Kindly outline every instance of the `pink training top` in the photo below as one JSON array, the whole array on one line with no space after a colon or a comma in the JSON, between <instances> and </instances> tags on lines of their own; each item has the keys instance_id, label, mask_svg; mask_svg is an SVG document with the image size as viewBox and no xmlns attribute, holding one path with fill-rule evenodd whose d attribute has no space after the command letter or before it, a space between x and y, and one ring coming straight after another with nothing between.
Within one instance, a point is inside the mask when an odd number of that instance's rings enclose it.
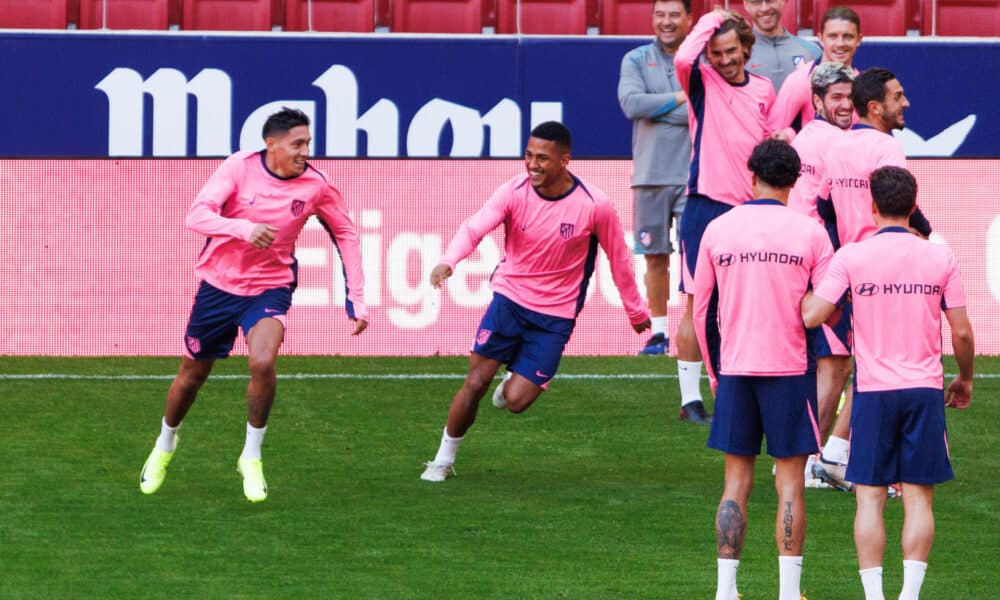
<instances>
[{"instance_id":1,"label":"pink training top","mask_svg":"<svg viewBox=\"0 0 1000 600\"><path fill-rule=\"evenodd\" d=\"M227 158L206 182L188 212L185 226L208 237L195 266L195 272L202 279L223 291L242 296L257 295L268 289L291 285L295 281L294 252L295 243L308 218L315 214L324 223L340 254L345 268L347 288L347 312L350 317L368 320L363 298L364 279L358 235L340 192L329 183L325 175L308 165L303 175L292 178L282 178L269 171L264 162L264 153L240 151ZM257 249L248 243L256 224L267 224L277 228L273 244L268 249Z\"/></svg>"},{"instance_id":2,"label":"pink training top","mask_svg":"<svg viewBox=\"0 0 1000 600\"><path fill-rule=\"evenodd\" d=\"M807 217L782 205L776 199L752 200L713 220L707 227L702 240L695 273L694 291L694 320L696 333L703 356L709 357L705 328L708 303L714 288L719 291L719 325L721 337L720 369L724 375L796 375L805 373L807 368L806 332L802 321L800 304L809 284L819 282L833 254L829 237L821 226ZM710 362L706 360L705 365L711 379L717 379Z\"/></svg>"},{"instance_id":3,"label":"pink training top","mask_svg":"<svg viewBox=\"0 0 1000 600\"><path fill-rule=\"evenodd\" d=\"M501 185L485 205L461 225L440 261L454 270L456 264L473 252L485 235L503 223L505 235L504 256L491 277L492 289L524 307L546 315L574 319L583 306L589 281L594 269L598 243L608 256L612 275L631 323L638 324L649 318L637 287L629 250L625 243L624 231L612 204L603 191L574 177L575 185L564 196L550 199L539 196L524 173Z\"/></svg>"},{"instance_id":4,"label":"pink training top","mask_svg":"<svg viewBox=\"0 0 1000 600\"><path fill-rule=\"evenodd\" d=\"M700 58L713 34L723 22L723 16L714 12L709 12L700 18L675 53L674 63L678 79L689 100L689 128L693 144L688 194L701 194L714 200L735 206L752 197L751 176L746 163L756 145L767 138L772 130L768 123L769 110L774 100L774 88L769 80L758 75L746 72L747 81L741 85L730 84L710 65L700 63Z\"/></svg>"},{"instance_id":5,"label":"pink training top","mask_svg":"<svg viewBox=\"0 0 1000 600\"><path fill-rule=\"evenodd\" d=\"M827 302L836 303L850 290L853 304L854 344L856 362L856 383L858 391L879 391L921 387L941 389L943 385L943 369L941 361L941 311L966 306L966 300L957 263L950 249L919 238L902 227L887 227L869 239L841 248L834 257L824 279L814 293Z\"/></svg>"},{"instance_id":6,"label":"pink training top","mask_svg":"<svg viewBox=\"0 0 1000 600\"><path fill-rule=\"evenodd\" d=\"M906 157L902 145L891 135L880 131L870 126L858 124L840 136L826 154L825 167L819 198L831 198L836 216L839 241L842 246L868 238L875 233L876 229L872 214L872 199L869 180L871 172L883 166L906 167Z\"/></svg>"},{"instance_id":7,"label":"pink training top","mask_svg":"<svg viewBox=\"0 0 1000 600\"><path fill-rule=\"evenodd\" d=\"M817 197L822 186L823 160L829 149L839 137L844 135L844 131L821 117L817 117L804 126L791 144L798 154L801 162L800 175L789 195L788 206L815 219L820 225L825 224L817 211Z\"/></svg>"},{"instance_id":8,"label":"pink training top","mask_svg":"<svg viewBox=\"0 0 1000 600\"><path fill-rule=\"evenodd\" d=\"M790 140L794 140L816 116L815 110L812 100L812 86L811 79L813 70L822 63L822 58L813 61L801 63L793 72L788 75L778 93L771 110L771 122L775 130L784 130ZM859 122L856 111L853 115L852 123ZM855 76L860 72L854 67Z\"/></svg>"}]
</instances>

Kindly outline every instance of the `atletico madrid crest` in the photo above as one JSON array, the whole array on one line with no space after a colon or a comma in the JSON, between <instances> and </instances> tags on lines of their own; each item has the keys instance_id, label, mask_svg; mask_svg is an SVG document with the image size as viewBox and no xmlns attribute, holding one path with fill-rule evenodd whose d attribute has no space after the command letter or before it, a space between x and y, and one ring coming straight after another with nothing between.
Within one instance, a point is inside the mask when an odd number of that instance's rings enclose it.
<instances>
[{"instance_id":1,"label":"atletico madrid crest","mask_svg":"<svg viewBox=\"0 0 1000 600\"><path fill-rule=\"evenodd\" d=\"M575 227L573 223L560 223L560 236L566 240L570 239L573 235Z\"/></svg>"},{"instance_id":2,"label":"atletico madrid crest","mask_svg":"<svg viewBox=\"0 0 1000 600\"><path fill-rule=\"evenodd\" d=\"M491 335L492 331L488 329L480 329L477 335L476 340L477 345L482 345L486 343L489 339Z\"/></svg>"},{"instance_id":3,"label":"atletico madrid crest","mask_svg":"<svg viewBox=\"0 0 1000 600\"><path fill-rule=\"evenodd\" d=\"M305 202L300 200L293 200L291 207L291 212L296 218L302 214L304 208Z\"/></svg>"}]
</instances>

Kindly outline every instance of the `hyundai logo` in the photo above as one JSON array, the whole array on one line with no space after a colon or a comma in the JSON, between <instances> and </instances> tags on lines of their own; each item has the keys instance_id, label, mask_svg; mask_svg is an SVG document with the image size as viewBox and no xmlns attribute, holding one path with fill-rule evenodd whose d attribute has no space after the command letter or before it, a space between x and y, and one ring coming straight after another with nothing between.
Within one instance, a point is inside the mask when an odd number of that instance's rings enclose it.
<instances>
[{"instance_id":1,"label":"hyundai logo","mask_svg":"<svg viewBox=\"0 0 1000 600\"><path fill-rule=\"evenodd\" d=\"M878 285L874 283L862 283L855 287L855 293L860 296L870 296L874 295L878 293Z\"/></svg>"},{"instance_id":2,"label":"hyundai logo","mask_svg":"<svg viewBox=\"0 0 1000 600\"><path fill-rule=\"evenodd\" d=\"M726 253L724 254L720 254L716 259L716 264L721 267L727 267L733 264L735 258L733 254Z\"/></svg>"}]
</instances>

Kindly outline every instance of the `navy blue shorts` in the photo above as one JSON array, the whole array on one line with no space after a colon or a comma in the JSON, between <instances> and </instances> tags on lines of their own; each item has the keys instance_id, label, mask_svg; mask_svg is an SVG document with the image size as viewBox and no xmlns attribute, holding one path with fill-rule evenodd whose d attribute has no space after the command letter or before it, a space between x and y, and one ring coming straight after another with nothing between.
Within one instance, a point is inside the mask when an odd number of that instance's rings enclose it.
<instances>
[{"instance_id":1,"label":"navy blue shorts","mask_svg":"<svg viewBox=\"0 0 1000 600\"><path fill-rule=\"evenodd\" d=\"M240 327L246 335L259 320L267 317L276 318L283 323L291 304L292 292L290 287L274 288L255 296L240 296L223 291L202 280L197 292L185 333L185 354L194 359L205 360L229 357Z\"/></svg>"},{"instance_id":2,"label":"navy blue shorts","mask_svg":"<svg viewBox=\"0 0 1000 600\"><path fill-rule=\"evenodd\" d=\"M816 358L822 358L832 356L843 356L848 357L852 355L852 303L847 299L842 306L842 313L838 322L832 327L824 324L817 328L813 343Z\"/></svg>"},{"instance_id":3,"label":"navy blue shorts","mask_svg":"<svg viewBox=\"0 0 1000 600\"><path fill-rule=\"evenodd\" d=\"M768 454L779 459L815 453L819 448L819 434L817 421L816 380L814 371L802 375L782 376L735 376L719 375L713 418L707 446L733 455L748 456L760 454L762 441L766 435Z\"/></svg>"},{"instance_id":4,"label":"navy blue shorts","mask_svg":"<svg viewBox=\"0 0 1000 600\"><path fill-rule=\"evenodd\" d=\"M850 451L846 480L862 485L883 486L900 482L925 485L931 485L951 480L953 476L949 455L946 431L944 397L942 389L912 388L877 392L860 392L855 389L851 418Z\"/></svg>"},{"instance_id":5,"label":"navy blue shorts","mask_svg":"<svg viewBox=\"0 0 1000 600\"><path fill-rule=\"evenodd\" d=\"M695 194L688 197L680 222L679 235L682 274L680 286L680 291L693 288L695 269L701 242L704 232L710 222L732 209L732 205L716 201L706 196Z\"/></svg>"},{"instance_id":6,"label":"navy blue shorts","mask_svg":"<svg viewBox=\"0 0 1000 600\"><path fill-rule=\"evenodd\" d=\"M481 321L472 351L482 356L505 363L509 370L522 376L544 389L557 371L563 352L575 325L575 320L547 315L525 308L500 294L495 294Z\"/></svg>"}]
</instances>

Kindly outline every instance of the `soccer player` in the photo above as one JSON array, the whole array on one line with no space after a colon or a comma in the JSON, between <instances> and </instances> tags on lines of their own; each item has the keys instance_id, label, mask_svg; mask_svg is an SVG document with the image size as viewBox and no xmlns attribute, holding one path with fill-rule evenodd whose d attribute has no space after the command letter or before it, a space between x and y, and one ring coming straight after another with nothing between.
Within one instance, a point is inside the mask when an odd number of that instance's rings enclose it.
<instances>
[{"instance_id":1,"label":"soccer player","mask_svg":"<svg viewBox=\"0 0 1000 600\"><path fill-rule=\"evenodd\" d=\"M711 419L702 402L700 387L702 354L693 328L692 315L694 298L691 294L701 235L709 222L752 196L751 176L746 163L754 147L769 136L768 113L774 98L774 89L766 78L747 72L746 66L756 38L745 19L735 12L717 9L702 16L679 47L674 59L678 79L689 99L689 127L693 146L688 183L688 198L680 224L682 291L690 294L677 333L677 358L682 405L679 418L698 424L709 424ZM709 301L709 348L712 353L704 360L717 360L718 334L715 325L715 301ZM703 55L708 59L704 65L700 60Z\"/></svg>"},{"instance_id":2,"label":"soccer player","mask_svg":"<svg viewBox=\"0 0 1000 600\"><path fill-rule=\"evenodd\" d=\"M744 0L744 7L753 24L753 31L756 38L749 64L749 70L770 80L776 93L781 89L786 78L799 64L811 62L820 57L820 50L816 45L788 32L782 24L782 10L786 0Z\"/></svg>"},{"instance_id":3,"label":"soccer player","mask_svg":"<svg viewBox=\"0 0 1000 600\"><path fill-rule=\"evenodd\" d=\"M967 408L971 399L974 362L974 337L965 309L966 302L956 261L948 247L931 243L909 233L910 217L916 207L917 183L906 168L886 166L871 172L870 184L877 235L839 249L820 285L801 304L804 323L811 328L827 319L847 292L853 296L856 371L847 480L854 483L857 506L854 536L866 600L882 600L882 559L886 541L883 514L888 485L902 482L904 517L901 539L903 551L903 587L900 600L917 600L935 531L932 504L934 485L953 479L946 437L945 406ZM941 311L952 329L952 345L959 372L943 394L943 371L941 359Z\"/></svg>"},{"instance_id":4,"label":"soccer player","mask_svg":"<svg viewBox=\"0 0 1000 600\"><path fill-rule=\"evenodd\" d=\"M859 72L852 67L853 59L862 40L860 19L856 12L846 6L835 6L828 9L822 17L819 38L822 49L822 56L814 61L808 61L800 64L787 78L778 92L772 111L772 120L776 128L786 139L791 140L816 114L812 97L811 74L821 63L836 62L852 69L855 75Z\"/></svg>"},{"instance_id":5,"label":"soccer player","mask_svg":"<svg viewBox=\"0 0 1000 600\"><path fill-rule=\"evenodd\" d=\"M818 194L822 186L823 160L827 151L851 125L854 113L852 101L852 83L855 77L853 69L840 63L828 62L820 65L811 72L812 102L815 107L816 118L808 122L792 143L802 162L801 175L789 195L788 206L815 219L818 223L825 225L816 208ZM819 431L824 442L834 420L838 403L850 373L850 312L844 311L839 321L832 327L824 324L815 334L814 347L817 363L816 375ZM806 481L808 487L824 487L825 483L812 475L812 466L816 457L810 456L806 469ZM830 235L831 241L836 238L835 230Z\"/></svg>"},{"instance_id":6,"label":"soccer player","mask_svg":"<svg viewBox=\"0 0 1000 600\"><path fill-rule=\"evenodd\" d=\"M804 468L808 455L818 450L815 373L809 359L807 333L801 321L800 303L810 283L817 284L832 256L832 247L824 229L814 220L784 206L802 165L794 149L783 141L767 140L756 147L747 164L753 174L754 199L709 223L701 243L694 283L694 319L699 345L707 352L706 320L709 297L718 294L721 336L721 362L717 372L711 362L705 364L716 393L715 414L707 445L725 453L725 486L716 516L718 555L717 600L737 600L736 574L746 533L747 505L753 484L755 460L766 436L768 453L775 458L778 502L774 534L779 556L780 600L798 600L806 522L804 495Z\"/></svg>"},{"instance_id":7,"label":"soccer player","mask_svg":"<svg viewBox=\"0 0 1000 600\"><path fill-rule=\"evenodd\" d=\"M632 50L622 59L618 93L619 102L626 117L632 120L634 251L643 255L646 264L645 283L652 325L652 334L640 355L660 355L669 353L669 337L667 333L667 305L670 291L669 268L673 246L670 240L671 223L680 219L686 199L686 184L691 152L691 141L689 136L687 99L678 82L673 62L678 47L691 28L690 0L656 0L653 4L654 41Z\"/></svg>"},{"instance_id":8,"label":"soccer player","mask_svg":"<svg viewBox=\"0 0 1000 600\"><path fill-rule=\"evenodd\" d=\"M852 85L852 102L860 120L830 147L825 158L817 209L821 216L831 224L828 228L836 231L835 248L866 239L876 231L872 213L868 178L872 171L883 166L905 167L906 159L902 146L890 133L895 129L903 129L905 122L903 114L910 104L893 72L874 66L859 74ZM824 445L820 460L812 467L815 475L830 485L849 491L853 488L845 476L849 445L851 400L849 395L834 425L833 432ZM930 236L931 226L918 207L910 217L910 226L923 237ZM850 311L849 301L843 311Z\"/></svg>"},{"instance_id":9,"label":"soccer player","mask_svg":"<svg viewBox=\"0 0 1000 600\"><path fill-rule=\"evenodd\" d=\"M200 191L186 216L186 227L207 237L194 269L200 282L184 337L184 351L179 370L168 391L161 432L140 474L140 489L145 494L155 493L164 482L167 467L175 453L178 429L217 359L228 357L240 327L247 341L250 379L247 391L247 424L245 445L237 462L246 498L252 502L264 501L268 493L261 460L261 449L276 388L275 360L285 332L285 319L296 283L295 241L309 217L316 214L331 235L344 263L347 287L347 315L353 323L352 335L358 335L368 326L363 296L364 282L358 236L340 192L318 171L308 163L310 138L309 118L299 110L286 108L269 116L262 128L266 149L259 152L239 151L224 161Z\"/></svg>"},{"instance_id":10,"label":"soccer player","mask_svg":"<svg viewBox=\"0 0 1000 600\"><path fill-rule=\"evenodd\" d=\"M519 414L531 406L554 376L585 299L587 286L594 268L598 245L605 250L631 326L639 334L651 325L637 287L623 228L608 197L601 190L579 179L568 170L571 150L571 134L563 124L549 121L532 129L524 155L526 172L501 185L485 205L462 224L429 277L434 287L440 287L453 272L456 264L468 256L488 233L503 224L505 234L505 255L490 279L494 296L483 317L473 342L467 377L451 403L438 451L421 476L424 481L441 482L454 474L455 454L476 417L478 406L502 363L507 365L507 373L493 394L493 406Z\"/></svg>"}]
</instances>

